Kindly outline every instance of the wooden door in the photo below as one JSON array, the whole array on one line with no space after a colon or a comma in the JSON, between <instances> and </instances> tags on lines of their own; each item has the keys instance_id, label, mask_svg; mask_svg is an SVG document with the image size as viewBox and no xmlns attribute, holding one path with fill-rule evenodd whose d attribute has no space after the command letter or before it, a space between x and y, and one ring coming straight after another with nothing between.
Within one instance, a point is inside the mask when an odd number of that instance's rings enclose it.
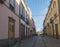
<instances>
[{"instance_id":1,"label":"wooden door","mask_svg":"<svg viewBox=\"0 0 60 47\"><path fill-rule=\"evenodd\" d=\"M10 38L14 38L15 30L15 21L11 18L9 18L8 29L8 37Z\"/></svg>"}]
</instances>

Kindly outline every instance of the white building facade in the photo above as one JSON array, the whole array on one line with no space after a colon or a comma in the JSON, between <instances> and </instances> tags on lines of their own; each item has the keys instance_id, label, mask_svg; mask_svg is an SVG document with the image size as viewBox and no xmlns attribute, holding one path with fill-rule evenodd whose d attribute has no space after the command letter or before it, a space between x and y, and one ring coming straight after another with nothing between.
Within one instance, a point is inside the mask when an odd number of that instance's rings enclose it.
<instances>
[{"instance_id":1,"label":"white building facade","mask_svg":"<svg viewBox=\"0 0 60 47\"><path fill-rule=\"evenodd\" d=\"M29 26L30 22L29 24L30 20L29 22L30 18L30 14L28 13L30 13L28 7L25 2L24 0L0 0L0 42L1 40L0 44L5 44L3 45L6 46L11 45L19 40L27 39L25 38L30 36L30 24ZM1 42L2 42L3 43L1 43ZM7 43L8 43L8 44L7 45Z\"/></svg>"}]
</instances>

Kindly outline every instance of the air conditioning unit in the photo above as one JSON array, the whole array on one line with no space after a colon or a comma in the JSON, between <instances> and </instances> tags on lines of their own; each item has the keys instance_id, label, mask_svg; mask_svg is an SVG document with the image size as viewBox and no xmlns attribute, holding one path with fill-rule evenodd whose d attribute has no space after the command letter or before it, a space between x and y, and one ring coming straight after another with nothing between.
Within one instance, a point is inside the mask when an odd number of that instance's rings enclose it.
<instances>
[{"instance_id":1,"label":"air conditioning unit","mask_svg":"<svg viewBox=\"0 0 60 47\"><path fill-rule=\"evenodd\" d=\"M5 3L3 2L7 0L1 0L0 1L0 3L2 4Z\"/></svg>"}]
</instances>

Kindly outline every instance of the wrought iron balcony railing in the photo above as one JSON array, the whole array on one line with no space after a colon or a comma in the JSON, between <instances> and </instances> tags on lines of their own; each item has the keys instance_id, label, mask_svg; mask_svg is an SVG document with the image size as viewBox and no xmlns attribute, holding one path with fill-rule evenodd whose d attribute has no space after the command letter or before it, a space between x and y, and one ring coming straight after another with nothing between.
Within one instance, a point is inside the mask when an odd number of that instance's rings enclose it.
<instances>
[{"instance_id":1,"label":"wrought iron balcony railing","mask_svg":"<svg viewBox=\"0 0 60 47\"><path fill-rule=\"evenodd\" d=\"M30 20L26 19L26 24L29 25L29 21Z\"/></svg>"},{"instance_id":2,"label":"wrought iron balcony railing","mask_svg":"<svg viewBox=\"0 0 60 47\"><path fill-rule=\"evenodd\" d=\"M24 22L25 21L25 17L22 15L21 14L21 18Z\"/></svg>"},{"instance_id":3,"label":"wrought iron balcony railing","mask_svg":"<svg viewBox=\"0 0 60 47\"><path fill-rule=\"evenodd\" d=\"M53 21L54 20L50 19L50 23L53 23Z\"/></svg>"}]
</instances>

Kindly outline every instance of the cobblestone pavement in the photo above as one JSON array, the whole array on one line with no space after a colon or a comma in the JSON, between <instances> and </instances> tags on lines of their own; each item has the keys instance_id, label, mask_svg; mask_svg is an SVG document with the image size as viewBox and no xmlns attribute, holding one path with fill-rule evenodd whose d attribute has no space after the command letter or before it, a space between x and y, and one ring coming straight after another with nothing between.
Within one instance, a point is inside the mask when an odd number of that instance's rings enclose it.
<instances>
[{"instance_id":1,"label":"cobblestone pavement","mask_svg":"<svg viewBox=\"0 0 60 47\"><path fill-rule=\"evenodd\" d=\"M42 38L40 37L42 36L38 36L36 42L33 47L46 47L46 46Z\"/></svg>"},{"instance_id":2,"label":"cobblestone pavement","mask_svg":"<svg viewBox=\"0 0 60 47\"><path fill-rule=\"evenodd\" d=\"M33 37L23 41L21 44L18 44L18 43L14 46L12 47L46 47L41 37L42 36L36 36L34 37Z\"/></svg>"},{"instance_id":3,"label":"cobblestone pavement","mask_svg":"<svg viewBox=\"0 0 60 47\"><path fill-rule=\"evenodd\" d=\"M40 36L36 36L31 38L30 38L23 41L21 44L17 43L15 43L17 44L12 47L60 47L60 40L58 39L53 39L52 37L44 36L45 37Z\"/></svg>"},{"instance_id":4,"label":"cobblestone pavement","mask_svg":"<svg viewBox=\"0 0 60 47\"><path fill-rule=\"evenodd\" d=\"M60 47L60 40L58 39L54 39L51 37L46 36L42 38L44 39L43 40L45 43L46 47Z\"/></svg>"}]
</instances>

